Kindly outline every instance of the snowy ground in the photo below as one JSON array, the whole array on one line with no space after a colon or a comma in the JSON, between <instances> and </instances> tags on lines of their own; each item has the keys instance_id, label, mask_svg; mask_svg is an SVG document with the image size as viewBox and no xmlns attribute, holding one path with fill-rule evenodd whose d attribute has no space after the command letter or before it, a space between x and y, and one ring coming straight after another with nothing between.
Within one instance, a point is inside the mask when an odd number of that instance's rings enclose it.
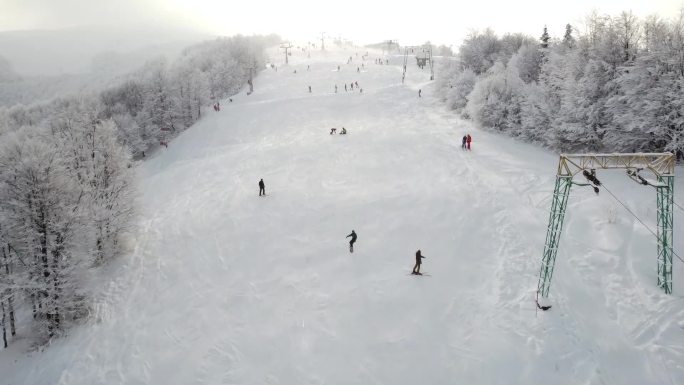
<instances>
[{"instance_id":1,"label":"snowy ground","mask_svg":"<svg viewBox=\"0 0 684 385\"><path fill-rule=\"evenodd\" d=\"M654 238L605 192L597 197L589 189L573 189L551 292L552 311L537 314L533 303L558 155L511 139L480 131L446 111L433 96L428 74L410 62L406 85L401 85L401 57L390 57L391 65L376 65L372 54L359 74L360 52L314 52L311 59L296 51L287 67L277 55L278 71L266 70L256 79L254 95L239 95L175 140L169 147L141 166L141 216L133 251L110 268L111 281L100 295L94 319L40 353L19 354L18 347L0 353L0 384L447 384L683 384L684 376L684 264L675 260L675 293L667 297L656 288L656 244ZM638 186L619 171L599 175L609 187L655 229L655 191ZM422 269L431 276L409 276L417 248L427 257ZM468 131L475 137L471 153L460 150L460 138ZM353 228L359 235L354 254L349 253L345 237ZM681 167L676 182L676 201L684 202ZM343 82L358 81L364 92L344 92ZM681 234L683 211L675 211L675 236ZM258 197L257 181L264 177L268 197ZM348 129L348 136L328 135L330 127ZM680 235L675 248L684 255L684 242Z\"/></svg>"}]
</instances>

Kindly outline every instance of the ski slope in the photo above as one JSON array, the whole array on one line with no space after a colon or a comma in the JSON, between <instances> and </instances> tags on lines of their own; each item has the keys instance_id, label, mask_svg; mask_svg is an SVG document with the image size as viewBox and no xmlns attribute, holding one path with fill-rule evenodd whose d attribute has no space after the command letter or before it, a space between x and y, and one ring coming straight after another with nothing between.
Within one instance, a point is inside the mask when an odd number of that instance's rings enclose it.
<instances>
[{"instance_id":1,"label":"ski slope","mask_svg":"<svg viewBox=\"0 0 684 385\"><path fill-rule=\"evenodd\" d=\"M255 79L253 95L238 94L140 166L140 213L130 253L114 263L100 278L93 318L41 352L22 353L17 347L0 352L0 384L266 384L270 385L339 384L684 384L684 263L675 260L674 295L666 296L656 288L656 243L652 236L606 193L597 196L589 189L573 189L551 290L551 311L535 312L534 299L557 158L554 153L477 129L448 112L434 96L428 72L409 62L406 84L401 84L401 56L389 56L390 65L373 64L381 52L372 52L360 74L361 50L312 52L312 58L295 51L288 66L273 52L279 71L265 70ZM604 184L655 229L655 190L637 185L619 172L598 172ZM684 255L683 211L675 211L675 250ZM426 257L422 269L430 276L410 276L417 249ZM675 200L684 202L681 168L677 169ZM460 139L466 133L473 135L473 151L460 150ZM345 237L353 229L359 234L353 255ZM364 92L345 92L342 84L357 81ZM258 197L258 179L265 180L267 197ZM349 135L328 135L331 127L348 129Z\"/></svg>"}]
</instances>

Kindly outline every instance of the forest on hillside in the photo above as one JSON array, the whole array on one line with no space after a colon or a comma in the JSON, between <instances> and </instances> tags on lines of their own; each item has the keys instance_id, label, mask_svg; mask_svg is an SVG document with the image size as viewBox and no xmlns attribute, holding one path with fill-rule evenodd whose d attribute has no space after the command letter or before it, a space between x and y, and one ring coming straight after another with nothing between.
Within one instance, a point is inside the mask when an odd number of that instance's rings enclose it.
<instances>
[{"instance_id":1,"label":"forest on hillside","mask_svg":"<svg viewBox=\"0 0 684 385\"><path fill-rule=\"evenodd\" d=\"M563 38L550 37L545 27L539 38L514 33L498 36L490 30L471 34L459 48L457 60L445 60L436 75L439 94L449 107L462 116L471 119L481 128L500 132L562 152L588 151L597 152L677 152L681 158L684 144L684 12L676 19L668 20L653 16L641 19L627 11L615 16L589 15L583 33L568 23Z\"/></svg>"}]
</instances>

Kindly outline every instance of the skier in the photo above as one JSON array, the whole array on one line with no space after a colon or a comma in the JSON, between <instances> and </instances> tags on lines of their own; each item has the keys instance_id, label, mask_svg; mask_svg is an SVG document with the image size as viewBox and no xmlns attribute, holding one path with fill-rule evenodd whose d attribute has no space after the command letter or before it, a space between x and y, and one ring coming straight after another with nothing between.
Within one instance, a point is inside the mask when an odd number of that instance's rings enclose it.
<instances>
[{"instance_id":1,"label":"skier","mask_svg":"<svg viewBox=\"0 0 684 385\"><path fill-rule=\"evenodd\" d=\"M308 64L307 66L307 71L311 70L310 69L310 67Z\"/></svg>"},{"instance_id":2,"label":"skier","mask_svg":"<svg viewBox=\"0 0 684 385\"><path fill-rule=\"evenodd\" d=\"M357 73L361 72L360 71L360 69L358 66L357 68Z\"/></svg>"},{"instance_id":3,"label":"skier","mask_svg":"<svg viewBox=\"0 0 684 385\"><path fill-rule=\"evenodd\" d=\"M350 247L350 252L353 253L353 244L356 242L357 236L354 230L352 230L351 234L349 234L346 238L352 237L349 243Z\"/></svg>"},{"instance_id":4,"label":"skier","mask_svg":"<svg viewBox=\"0 0 684 385\"><path fill-rule=\"evenodd\" d=\"M338 91L338 88L336 84L335 86L335 93L339 92Z\"/></svg>"},{"instance_id":5,"label":"skier","mask_svg":"<svg viewBox=\"0 0 684 385\"><path fill-rule=\"evenodd\" d=\"M465 134L462 139L462 149L467 149L467 137Z\"/></svg>"},{"instance_id":6,"label":"skier","mask_svg":"<svg viewBox=\"0 0 684 385\"><path fill-rule=\"evenodd\" d=\"M467 136L467 149L470 150L471 150L471 146L472 138L469 133Z\"/></svg>"},{"instance_id":7,"label":"skier","mask_svg":"<svg viewBox=\"0 0 684 385\"><path fill-rule=\"evenodd\" d=\"M347 92L347 86L345 82L345 92Z\"/></svg>"},{"instance_id":8,"label":"skier","mask_svg":"<svg viewBox=\"0 0 684 385\"><path fill-rule=\"evenodd\" d=\"M310 94L312 92L310 84L308 87L309 91Z\"/></svg>"},{"instance_id":9,"label":"skier","mask_svg":"<svg viewBox=\"0 0 684 385\"><path fill-rule=\"evenodd\" d=\"M259 196L262 196L262 192L264 196L266 195L265 192L265 185L263 179L260 179L259 183L258 184L260 189L259 192Z\"/></svg>"},{"instance_id":10,"label":"skier","mask_svg":"<svg viewBox=\"0 0 684 385\"><path fill-rule=\"evenodd\" d=\"M340 71L340 67L338 64L337 68L338 72Z\"/></svg>"},{"instance_id":11,"label":"skier","mask_svg":"<svg viewBox=\"0 0 684 385\"><path fill-rule=\"evenodd\" d=\"M351 90L355 89L354 88L354 84L352 83L354 82L350 83Z\"/></svg>"},{"instance_id":12,"label":"skier","mask_svg":"<svg viewBox=\"0 0 684 385\"><path fill-rule=\"evenodd\" d=\"M421 255L421 251L419 249L416 253L416 261L413 269L412 274L417 275L422 275L422 273L420 273L420 267L422 263L421 259L424 259L425 257Z\"/></svg>"},{"instance_id":13,"label":"skier","mask_svg":"<svg viewBox=\"0 0 684 385\"><path fill-rule=\"evenodd\" d=\"M359 87L358 83L356 80L354 83L357 88Z\"/></svg>"},{"instance_id":14,"label":"skier","mask_svg":"<svg viewBox=\"0 0 684 385\"><path fill-rule=\"evenodd\" d=\"M418 93L419 99L421 96L422 90L420 88Z\"/></svg>"}]
</instances>

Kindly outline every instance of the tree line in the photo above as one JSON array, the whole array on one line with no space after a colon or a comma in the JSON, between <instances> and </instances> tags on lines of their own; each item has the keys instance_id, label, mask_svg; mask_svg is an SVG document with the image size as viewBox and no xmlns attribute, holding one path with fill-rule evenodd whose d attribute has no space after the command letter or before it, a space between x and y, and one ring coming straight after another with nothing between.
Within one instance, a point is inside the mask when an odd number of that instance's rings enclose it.
<instances>
[{"instance_id":1,"label":"tree line","mask_svg":"<svg viewBox=\"0 0 684 385\"><path fill-rule=\"evenodd\" d=\"M618 16L589 15L586 22L586 31L580 35L569 23L562 39L550 37L545 27L539 40L519 33L499 37L490 30L471 34L460 47L457 60L443 62L437 78L440 95L450 108L485 129L497 131L559 151L652 152L672 151L681 156L684 144L684 12L671 21L654 16L639 19L631 13L624 12Z\"/></svg>"},{"instance_id":2,"label":"tree line","mask_svg":"<svg viewBox=\"0 0 684 385\"><path fill-rule=\"evenodd\" d=\"M237 36L209 41L188 47L174 60L161 59L147 63L140 69L99 93L75 95L29 106L19 105L0 109L0 320L4 347L16 333L18 322L25 321L32 337L45 341L64 332L72 323L87 316L93 283L89 281L99 268L123 252L122 236L131 231L135 211L135 191L134 162L173 138L200 118L210 102L236 94L248 79L250 66L255 72L264 67L264 47L280 42L277 36Z\"/></svg>"}]
</instances>

